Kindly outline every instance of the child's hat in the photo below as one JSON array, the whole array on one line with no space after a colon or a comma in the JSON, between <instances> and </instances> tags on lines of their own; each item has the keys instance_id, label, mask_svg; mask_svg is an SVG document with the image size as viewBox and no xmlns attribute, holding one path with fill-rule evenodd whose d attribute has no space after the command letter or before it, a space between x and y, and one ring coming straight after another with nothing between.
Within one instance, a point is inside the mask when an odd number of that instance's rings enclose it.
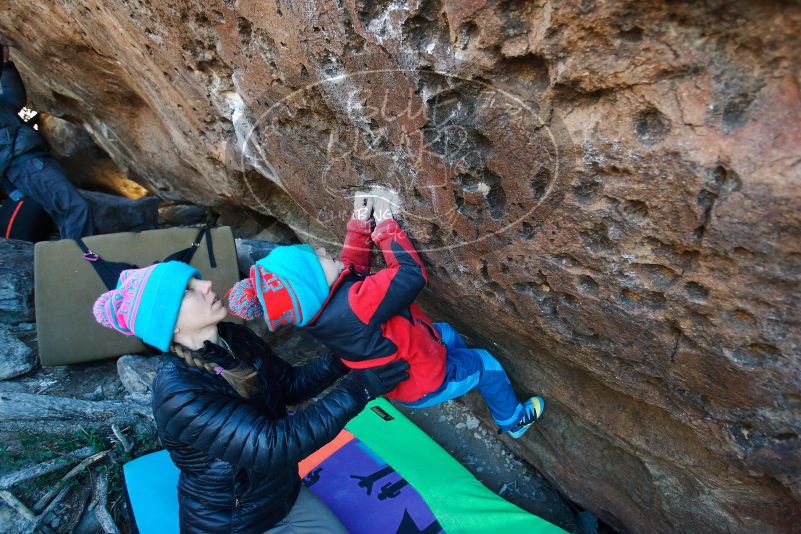
<instances>
[{"instance_id":1,"label":"child's hat","mask_svg":"<svg viewBox=\"0 0 801 534\"><path fill-rule=\"evenodd\" d=\"M102 294L94 303L93 312L98 323L126 335L135 335L144 342L166 352L172 339L180 308L189 281L193 276L200 279L200 272L186 263L175 261L153 264L144 268L125 270L121 272L115 289Z\"/></svg>"},{"instance_id":2,"label":"child's hat","mask_svg":"<svg viewBox=\"0 0 801 534\"><path fill-rule=\"evenodd\" d=\"M250 321L263 315L270 332L285 324L304 326L317 314L328 296L329 290L324 271L314 250L308 245L279 246L250 268L250 277L237 283L228 293L228 308L231 314Z\"/></svg>"}]
</instances>

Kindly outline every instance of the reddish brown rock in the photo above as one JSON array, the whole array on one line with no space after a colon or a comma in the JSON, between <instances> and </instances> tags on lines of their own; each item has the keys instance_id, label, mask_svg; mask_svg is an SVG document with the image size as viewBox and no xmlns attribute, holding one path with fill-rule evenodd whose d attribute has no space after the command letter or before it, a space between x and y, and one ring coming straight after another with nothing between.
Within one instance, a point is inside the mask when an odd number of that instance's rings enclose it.
<instances>
[{"instance_id":1,"label":"reddish brown rock","mask_svg":"<svg viewBox=\"0 0 801 534\"><path fill-rule=\"evenodd\" d=\"M177 2L33 2L0 11L0 29L22 44L16 58L39 108L80 121L113 160L162 196L213 207L241 205L275 217L300 235L340 240L352 190L379 183L401 191L405 218L420 245L432 277L423 302L437 317L451 320L502 358L520 390L543 391L549 406L545 420L514 447L569 496L618 527L640 532L791 531L801 522L801 360L799 356L801 256L801 102L799 92L801 9L794 3L722 2L413 2Z\"/></svg>"}]
</instances>

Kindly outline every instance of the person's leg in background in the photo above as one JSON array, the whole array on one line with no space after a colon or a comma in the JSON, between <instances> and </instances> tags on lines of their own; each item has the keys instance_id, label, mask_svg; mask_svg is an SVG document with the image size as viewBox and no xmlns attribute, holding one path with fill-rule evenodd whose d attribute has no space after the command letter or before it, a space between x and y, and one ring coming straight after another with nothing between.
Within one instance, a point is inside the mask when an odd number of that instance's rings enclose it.
<instances>
[{"instance_id":1,"label":"person's leg in background","mask_svg":"<svg viewBox=\"0 0 801 534\"><path fill-rule=\"evenodd\" d=\"M79 194L74 186L66 177L58 164L52 157L42 156L33 158L9 168L6 174L9 181L21 192L26 196L39 203L57 223L62 239L90 236L94 234L94 227L90 207L87 201Z\"/></svg>"}]
</instances>

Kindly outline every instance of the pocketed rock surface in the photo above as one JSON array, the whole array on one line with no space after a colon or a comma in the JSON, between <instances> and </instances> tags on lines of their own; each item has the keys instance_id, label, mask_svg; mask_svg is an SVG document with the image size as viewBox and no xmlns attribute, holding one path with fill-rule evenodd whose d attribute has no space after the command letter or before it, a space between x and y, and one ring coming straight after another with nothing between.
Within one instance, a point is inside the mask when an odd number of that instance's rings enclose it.
<instances>
[{"instance_id":1,"label":"pocketed rock surface","mask_svg":"<svg viewBox=\"0 0 801 534\"><path fill-rule=\"evenodd\" d=\"M449 321L503 361L520 393L540 392L549 402L544 420L512 447L568 496L616 528L639 532L774 532L795 530L801 519L801 360L799 356L801 256L801 109L799 91L801 9L797 3L740 2L457 1L163 1L30 0L0 9L0 32L21 44L15 56L35 107L82 125L128 175L167 200L192 202L211 209L246 207L282 221L304 240L342 242L352 191L372 185L390 186L401 194L402 216L422 251L430 282L421 302L437 319Z\"/></svg>"}]
</instances>

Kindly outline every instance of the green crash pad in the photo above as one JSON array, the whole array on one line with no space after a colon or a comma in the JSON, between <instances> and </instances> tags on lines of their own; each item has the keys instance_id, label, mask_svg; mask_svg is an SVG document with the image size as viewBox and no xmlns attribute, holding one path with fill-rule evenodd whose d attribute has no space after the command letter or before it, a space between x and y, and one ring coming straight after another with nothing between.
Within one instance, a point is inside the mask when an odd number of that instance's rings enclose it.
<instances>
[{"instance_id":1,"label":"green crash pad","mask_svg":"<svg viewBox=\"0 0 801 534\"><path fill-rule=\"evenodd\" d=\"M565 533L562 529L537 516L533 515L510 503L487 488L446 451L385 399L377 399L346 426L358 439L383 459L418 492L447 533L526 533L530 534Z\"/></svg>"}]
</instances>

